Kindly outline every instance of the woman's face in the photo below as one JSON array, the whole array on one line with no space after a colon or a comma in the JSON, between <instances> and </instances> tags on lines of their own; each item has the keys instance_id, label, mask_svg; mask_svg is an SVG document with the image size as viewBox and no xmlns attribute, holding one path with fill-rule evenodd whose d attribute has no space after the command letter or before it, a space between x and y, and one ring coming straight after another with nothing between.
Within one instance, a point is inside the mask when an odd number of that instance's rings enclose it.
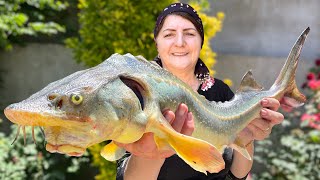
<instances>
[{"instance_id":1,"label":"woman's face","mask_svg":"<svg viewBox=\"0 0 320 180\"><path fill-rule=\"evenodd\" d=\"M200 35L193 24L188 20L180 16L176 15L168 15L165 20L163 25L156 39L157 49L161 59L163 67L171 72L180 71L190 70L191 73L194 73L194 69L200 53L201 47L201 39Z\"/></svg>"}]
</instances>

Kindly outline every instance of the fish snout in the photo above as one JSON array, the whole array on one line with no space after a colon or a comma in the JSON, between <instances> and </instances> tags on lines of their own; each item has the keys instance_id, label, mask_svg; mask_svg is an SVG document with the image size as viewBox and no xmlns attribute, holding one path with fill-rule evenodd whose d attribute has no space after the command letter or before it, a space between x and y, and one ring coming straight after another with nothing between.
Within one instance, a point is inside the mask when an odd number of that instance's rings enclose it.
<instances>
[{"instance_id":1,"label":"fish snout","mask_svg":"<svg viewBox=\"0 0 320 180\"><path fill-rule=\"evenodd\" d=\"M4 113L7 118L11 121L14 122L14 115L17 109L15 104L12 104L8 106L4 109Z\"/></svg>"},{"instance_id":2,"label":"fish snout","mask_svg":"<svg viewBox=\"0 0 320 180\"><path fill-rule=\"evenodd\" d=\"M15 107L15 105L13 104L11 104L5 108L5 112L7 110L14 109Z\"/></svg>"}]
</instances>

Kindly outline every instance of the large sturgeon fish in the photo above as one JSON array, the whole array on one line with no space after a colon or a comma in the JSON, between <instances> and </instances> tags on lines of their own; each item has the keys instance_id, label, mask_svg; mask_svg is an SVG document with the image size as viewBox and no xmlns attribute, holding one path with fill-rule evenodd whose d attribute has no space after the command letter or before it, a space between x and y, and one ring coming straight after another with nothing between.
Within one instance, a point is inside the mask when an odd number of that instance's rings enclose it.
<instances>
[{"instance_id":1,"label":"large sturgeon fish","mask_svg":"<svg viewBox=\"0 0 320 180\"><path fill-rule=\"evenodd\" d=\"M297 88L295 81L295 74L301 49L310 29L308 27L298 39L292 49L277 79L270 89L264 91L254 80L250 71L244 76L239 89L232 100L225 102L209 102L202 96L195 92L187 85L169 72L139 56L135 57L130 54L123 55L115 54L110 57L101 64L91 68L77 72L57 81L51 83L44 88L27 99L21 102L10 105L3 111L10 121L19 125L19 130L31 125L33 131L34 127L39 126L43 128L47 143L45 148L50 152L63 153L72 156L81 156L89 146L108 140L113 140L101 150L101 155L108 160L116 160L124 155L125 150L117 146L113 141L121 143L131 143L140 139L144 133L150 132L154 133L155 141L160 150L172 149L187 163L196 170L204 173L209 172L218 172L226 167L222 155L225 147L232 147L250 160L251 158L237 134L247 126L254 118L258 117L261 109L260 101L266 97L273 97L279 100L284 98L286 103L292 106L297 106L306 101L305 97ZM166 108L175 109L181 103L185 103L193 114L195 123L195 130L192 136L186 136L175 131L166 120L160 111Z\"/></svg>"}]
</instances>

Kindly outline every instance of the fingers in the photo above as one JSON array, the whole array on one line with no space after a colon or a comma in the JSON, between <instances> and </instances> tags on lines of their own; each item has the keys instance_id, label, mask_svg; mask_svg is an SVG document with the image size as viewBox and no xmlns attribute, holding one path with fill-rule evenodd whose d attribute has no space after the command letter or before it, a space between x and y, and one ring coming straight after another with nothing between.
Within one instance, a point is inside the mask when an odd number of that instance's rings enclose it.
<instances>
[{"instance_id":1,"label":"fingers","mask_svg":"<svg viewBox=\"0 0 320 180\"><path fill-rule=\"evenodd\" d=\"M258 140L262 140L268 137L270 134L274 125L280 124L284 119L284 116L280 113L270 109L266 108L267 107L272 107L272 109L278 109L280 105L280 104L277 103L277 100L273 101L274 100L269 101L270 99L267 100L264 105L265 108L261 109L260 114L260 118L257 118L252 121L251 122L247 127L252 133L253 139ZM264 103L264 100L261 102Z\"/></svg>"},{"instance_id":2,"label":"fingers","mask_svg":"<svg viewBox=\"0 0 320 180\"><path fill-rule=\"evenodd\" d=\"M259 118L255 119L250 123L251 126L255 126L257 128L254 128L262 131L266 131L270 129L271 127L272 129L272 126L270 122L266 120Z\"/></svg>"},{"instance_id":3,"label":"fingers","mask_svg":"<svg viewBox=\"0 0 320 180\"><path fill-rule=\"evenodd\" d=\"M265 114L260 116L264 118L257 118L251 121L246 128L250 131L248 132L241 132L243 137L247 139L258 140L262 140L268 137L271 133L273 126L282 122L283 118L283 116L282 114L268 109L263 109L265 110Z\"/></svg>"},{"instance_id":4,"label":"fingers","mask_svg":"<svg viewBox=\"0 0 320 180\"><path fill-rule=\"evenodd\" d=\"M262 140L268 137L270 134L274 125L280 124L284 119L284 116L280 113L270 109L264 108L262 108L260 114L261 118L257 118L252 121L251 122L247 127L252 133L254 139L258 140ZM278 100L274 101L269 99L267 103L268 105L267 105L263 107L268 107L269 104L272 109L278 109L280 105L281 104L278 105L277 101Z\"/></svg>"},{"instance_id":5,"label":"fingers","mask_svg":"<svg viewBox=\"0 0 320 180\"><path fill-rule=\"evenodd\" d=\"M279 109L280 105L280 103L277 99L273 98L265 98L261 101L261 105L265 108L272 109L270 110L277 111Z\"/></svg>"},{"instance_id":6,"label":"fingers","mask_svg":"<svg viewBox=\"0 0 320 180\"><path fill-rule=\"evenodd\" d=\"M266 138L270 135L271 131L272 128L268 128L264 130L261 129L257 126L251 123L246 127L252 132L253 139L258 140L262 140Z\"/></svg>"},{"instance_id":7,"label":"fingers","mask_svg":"<svg viewBox=\"0 0 320 180\"><path fill-rule=\"evenodd\" d=\"M283 114L279 113L280 112L273 111L269 109L263 108L260 113L261 118L262 118L269 123L270 123L270 126L272 126L282 123L282 122L284 119L284 118Z\"/></svg>"},{"instance_id":8,"label":"fingers","mask_svg":"<svg viewBox=\"0 0 320 180\"><path fill-rule=\"evenodd\" d=\"M186 119L182 128L181 133L186 135L191 136L193 132L195 127L192 113L190 112L188 112L187 117L187 119Z\"/></svg>"},{"instance_id":9,"label":"fingers","mask_svg":"<svg viewBox=\"0 0 320 180\"><path fill-rule=\"evenodd\" d=\"M175 113L167 109L163 111L163 114L165 117L170 123L173 128L178 132L189 136L192 135L193 132L195 127L194 124L193 116L191 112L188 112L188 107L184 104L180 104L175 112Z\"/></svg>"},{"instance_id":10,"label":"fingers","mask_svg":"<svg viewBox=\"0 0 320 180\"><path fill-rule=\"evenodd\" d=\"M167 110L162 111L162 113L166 119L170 124L172 124L175 118L175 116L174 112L171 111L167 109Z\"/></svg>"},{"instance_id":11,"label":"fingers","mask_svg":"<svg viewBox=\"0 0 320 180\"><path fill-rule=\"evenodd\" d=\"M139 140L133 143L125 144L115 142L116 145L125 149L132 154L136 156L137 156L149 159L162 158L166 158L174 154L174 151L172 150L159 150L156 145L154 141L154 137L153 133L145 133Z\"/></svg>"},{"instance_id":12,"label":"fingers","mask_svg":"<svg viewBox=\"0 0 320 180\"><path fill-rule=\"evenodd\" d=\"M262 107L263 107L260 112L260 118L257 118L252 121L251 122L247 127L252 134L253 139L258 140L262 140L266 138L270 135L273 126L279 124L284 120L284 116L280 113L276 111L280 108L280 103L277 99L273 98L264 98L261 102ZM248 135L243 135L246 136L250 136Z\"/></svg>"},{"instance_id":13,"label":"fingers","mask_svg":"<svg viewBox=\"0 0 320 180\"><path fill-rule=\"evenodd\" d=\"M182 129L186 120L187 120L188 114L188 107L184 104L180 104L177 109L175 113L175 118L172 124L171 124L174 129L178 132L181 132Z\"/></svg>"},{"instance_id":14,"label":"fingers","mask_svg":"<svg viewBox=\"0 0 320 180\"><path fill-rule=\"evenodd\" d=\"M149 153L151 153L154 149L156 145L155 144L153 138L153 133L146 133L137 141L132 143L126 144L117 143L117 145L118 145L123 148L135 155L138 156L142 156L147 157Z\"/></svg>"}]
</instances>

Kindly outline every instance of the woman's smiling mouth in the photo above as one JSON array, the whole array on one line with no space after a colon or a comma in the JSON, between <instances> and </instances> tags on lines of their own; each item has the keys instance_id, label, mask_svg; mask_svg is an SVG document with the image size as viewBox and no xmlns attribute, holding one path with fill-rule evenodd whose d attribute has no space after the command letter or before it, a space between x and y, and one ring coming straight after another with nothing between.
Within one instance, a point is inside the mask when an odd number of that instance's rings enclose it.
<instances>
[{"instance_id":1,"label":"woman's smiling mouth","mask_svg":"<svg viewBox=\"0 0 320 180\"><path fill-rule=\"evenodd\" d=\"M187 52L174 52L176 53L172 53L172 55L177 56L184 56L188 54Z\"/></svg>"}]
</instances>

